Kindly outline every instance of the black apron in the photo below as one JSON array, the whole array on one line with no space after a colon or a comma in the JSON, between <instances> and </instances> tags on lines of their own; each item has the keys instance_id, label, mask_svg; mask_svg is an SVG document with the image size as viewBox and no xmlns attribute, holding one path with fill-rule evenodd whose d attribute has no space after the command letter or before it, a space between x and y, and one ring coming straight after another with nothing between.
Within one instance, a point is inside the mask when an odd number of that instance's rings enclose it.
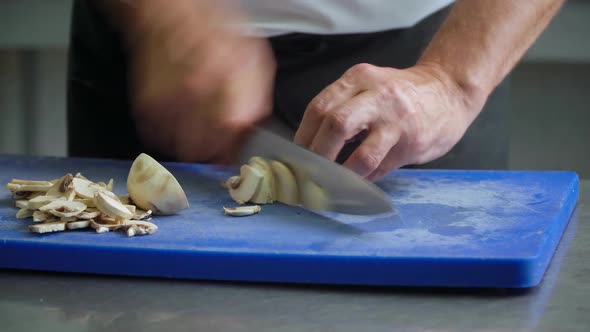
<instances>
[{"instance_id":1,"label":"black apron","mask_svg":"<svg viewBox=\"0 0 590 332\"><path fill-rule=\"evenodd\" d=\"M67 91L68 151L69 156L122 159L131 159L143 151L163 161L169 159L141 145L130 112L127 83L127 60L118 34L90 1L76 0L73 7L70 40ZM431 15L412 27L365 34L317 35L295 33L269 38L277 63L273 116L292 131L296 130L302 118L304 110L311 99L355 64L364 63L401 69L413 66L450 10L450 6ZM508 144L509 138L508 117L510 104L508 78L491 95L482 112L459 143L446 156L424 165L410 167L460 169L506 169L508 165ZM345 146L338 160L342 161L354 150L355 145Z\"/></svg>"}]
</instances>

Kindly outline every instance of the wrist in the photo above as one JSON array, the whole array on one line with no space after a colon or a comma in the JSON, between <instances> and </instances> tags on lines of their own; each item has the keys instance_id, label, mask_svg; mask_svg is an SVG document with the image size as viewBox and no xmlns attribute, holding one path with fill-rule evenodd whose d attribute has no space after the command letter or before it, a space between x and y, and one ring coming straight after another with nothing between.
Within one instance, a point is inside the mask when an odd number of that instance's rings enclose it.
<instances>
[{"instance_id":1,"label":"wrist","mask_svg":"<svg viewBox=\"0 0 590 332\"><path fill-rule=\"evenodd\" d=\"M478 77L462 73L458 73L455 71L446 67L438 62L426 60L420 60L415 66L421 68L437 79L444 87L446 91L450 94L457 97L468 114L475 118L482 109L491 91L486 87Z\"/></svg>"}]
</instances>

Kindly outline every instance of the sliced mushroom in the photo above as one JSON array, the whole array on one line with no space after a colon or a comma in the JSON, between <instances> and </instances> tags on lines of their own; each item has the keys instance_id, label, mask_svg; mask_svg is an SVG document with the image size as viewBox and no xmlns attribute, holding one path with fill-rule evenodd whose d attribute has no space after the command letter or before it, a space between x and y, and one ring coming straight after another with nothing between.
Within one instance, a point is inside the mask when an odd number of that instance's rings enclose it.
<instances>
[{"instance_id":1,"label":"sliced mushroom","mask_svg":"<svg viewBox=\"0 0 590 332\"><path fill-rule=\"evenodd\" d=\"M51 182L43 181L42 183L36 184L22 184L10 183L6 185L6 188L11 191L16 192L39 192L37 191L45 192L50 189L53 185Z\"/></svg>"},{"instance_id":2,"label":"sliced mushroom","mask_svg":"<svg viewBox=\"0 0 590 332\"><path fill-rule=\"evenodd\" d=\"M65 201L65 198L63 197L46 196L42 195L43 196L38 196L29 200L28 203L27 208L32 210L36 210L52 202L57 201Z\"/></svg>"},{"instance_id":3,"label":"sliced mushroom","mask_svg":"<svg viewBox=\"0 0 590 332\"><path fill-rule=\"evenodd\" d=\"M76 178L85 179L83 180L88 180L87 178L83 176L79 171L74 177Z\"/></svg>"},{"instance_id":4,"label":"sliced mushroom","mask_svg":"<svg viewBox=\"0 0 590 332\"><path fill-rule=\"evenodd\" d=\"M20 200L16 200L15 202L15 205L16 207L21 209L23 208L27 208L28 206L28 200L24 199Z\"/></svg>"},{"instance_id":5,"label":"sliced mushroom","mask_svg":"<svg viewBox=\"0 0 590 332\"><path fill-rule=\"evenodd\" d=\"M273 174L275 182L276 192L277 193L276 200L282 203L289 205L299 205L299 192L298 188L297 181L293 173L286 165L281 162L277 161L271 161L270 164Z\"/></svg>"},{"instance_id":6,"label":"sliced mushroom","mask_svg":"<svg viewBox=\"0 0 590 332\"><path fill-rule=\"evenodd\" d=\"M97 217L101 214L100 210L99 210L95 208L88 208L75 216L79 219L85 219L83 220L93 219Z\"/></svg>"},{"instance_id":7,"label":"sliced mushroom","mask_svg":"<svg viewBox=\"0 0 590 332\"><path fill-rule=\"evenodd\" d=\"M107 218L99 218L97 219L90 219L90 226L94 229L95 229L97 233L101 233L107 231L113 231L118 229L122 227L123 226L123 222L119 222L115 221L111 223L110 219L107 223Z\"/></svg>"},{"instance_id":8,"label":"sliced mushroom","mask_svg":"<svg viewBox=\"0 0 590 332\"><path fill-rule=\"evenodd\" d=\"M144 220L148 219L152 215L152 211L150 210L145 211L140 209L136 209L133 216L132 220Z\"/></svg>"},{"instance_id":9,"label":"sliced mushroom","mask_svg":"<svg viewBox=\"0 0 590 332\"><path fill-rule=\"evenodd\" d=\"M229 208L223 207L224 213L225 215L236 216L234 217L248 216L256 214L261 211L261 207L257 205L252 205L254 206L245 206L235 207Z\"/></svg>"},{"instance_id":10,"label":"sliced mushroom","mask_svg":"<svg viewBox=\"0 0 590 332\"><path fill-rule=\"evenodd\" d=\"M74 199L75 202L79 202L84 204L89 208L95 208L94 200L93 199L83 198L81 199Z\"/></svg>"},{"instance_id":11,"label":"sliced mushroom","mask_svg":"<svg viewBox=\"0 0 590 332\"><path fill-rule=\"evenodd\" d=\"M104 226L102 226L99 224L98 224L91 222L90 226L95 229L96 233L104 233L109 232L109 228Z\"/></svg>"},{"instance_id":12,"label":"sliced mushroom","mask_svg":"<svg viewBox=\"0 0 590 332\"><path fill-rule=\"evenodd\" d=\"M114 179L111 178L108 183L106 187L107 190L112 192L114 188Z\"/></svg>"},{"instance_id":13,"label":"sliced mushroom","mask_svg":"<svg viewBox=\"0 0 590 332\"><path fill-rule=\"evenodd\" d=\"M99 185L88 180L75 177L72 182L74 189L79 197L93 199L96 192L100 192L106 189Z\"/></svg>"},{"instance_id":14,"label":"sliced mushroom","mask_svg":"<svg viewBox=\"0 0 590 332\"><path fill-rule=\"evenodd\" d=\"M17 218L25 218L32 217L34 224L29 226L30 232L45 233L92 227L99 233L123 228L127 231L129 236L151 234L157 230L157 226L145 220L151 220L152 210L139 209L132 198L128 195L118 196L113 193L114 179L110 179L107 183L101 182L95 183L78 173L73 177L70 172L61 177L50 181L35 181L15 179L6 185L15 200L14 204L19 209L16 214ZM149 201L149 206L159 208L160 214L171 214L188 207L188 201L184 192L174 177L162 166L146 155L141 154L136 160L136 169L130 171L128 185L139 192L153 189L155 194L145 195ZM133 186L134 179L136 183L143 182L137 186ZM148 178L142 180L142 176Z\"/></svg>"},{"instance_id":15,"label":"sliced mushroom","mask_svg":"<svg viewBox=\"0 0 590 332\"><path fill-rule=\"evenodd\" d=\"M33 216L34 210L32 210L25 208L21 208L16 214L16 218L19 219L29 218L29 217Z\"/></svg>"},{"instance_id":16,"label":"sliced mushroom","mask_svg":"<svg viewBox=\"0 0 590 332\"><path fill-rule=\"evenodd\" d=\"M111 198L119 203L123 204L117 195L110 191L104 190L105 191L100 191L104 194Z\"/></svg>"},{"instance_id":17,"label":"sliced mushroom","mask_svg":"<svg viewBox=\"0 0 590 332\"><path fill-rule=\"evenodd\" d=\"M114 198L106 192L96 192L94 198L94 202L97 208L103 213L113 218L118 219L129 219L133 217L133 213L122 204L117 200L119 199Z\"/></svg>"},{"instance_id":18,"label":"sliced mushroom","mask_svg":"<svg viewBox=\"0 0 590 332\"><path fill-rule=\"evenodd\" d=\"M86 209L86 205L82 203L72 201L60 200L55 200L45 205L40 207L39 210L43 212L47 212L55 216L62 218L74 217Z\"/></svg>"},{"instance_id":19,"label":"sliced mushroom","mask_svg":"<svg viewBox=\"0 0 590 332\"><path fill-rule=\"evenodd\" d=\"M329 206L329 202L328 197L325 191L321 187L311 180L303 178L298 181L300 197L300 202L306 207L312 209L321 210L325 209Z\"/></svg>"},{"instance_id":20,"label":"sliced mushroom","mask_svg":"<svg viewBox=\"0 0 590 332\"><path fill-rule=\"evenodd\" d=\"M239 186L241 181L241 177L239 176L233 176L229 178L224 182L223 183L223 187L227 189L235 189Z\"/></svg>"},{"instance_id":21,"label":"sliced mushroom","mask_svg":"<svg viewBox=\"0 0 590 332\"><path fill-rule=\"evenodd\" d=\"M38 181L26 180L18 179L14 179L9 183L20 185L44 185L51 184L51 182L49 181Z\"/></svg>"},{"instance_id":22,"label":"sliced mushroom","mask_svg":"<svg viewBox=\"0 0 590 332\"><path fill-rule=\"evenodd\" d=\"M262 181L263 175L258 169L249 165L243 165L240 169L240 181L233 180L232 183L236 183L239 185L234 188L230 187L229 190L230 196L239 204L244 204L252 199L252 198L257 191Z\"/></svg>"},{"instance_id":23,"label":"sliced mushroom","mask_svg":"<svg viewBox=\"0 0 590 332\"><path fill-rule=\"evenodd\" d=\"M129 205L134 204L133 202L128 195L119 195L117 197L121 203L125 205Z\"/></svg>"},{"instance_id":24,"label":"sliced mushroom","mask_svg":"<svg viewBox=\"0 0 590 332\"><path fill-rule=\"evenodd\" d=\"M90 220L78 220L80 221L69 222L66 224L66 228L70 230L77 229L87 228L90 227Z\"/></svg>"},{"instance_id":25,"label":"sliced mushroom","mask_svg":"<svg viewBox=\"0 0 590 332\"><path fill-rule=\"evenodd\" d=\"M264 159L260 157L252 157L249 161L249 165L256 168L262 174L262 178L261 182L256 191L252 197L249 201L253 203L260 204L264 204L273 203L274 199L276 196L276 190L274 184L273 174L270 166L268 162Z\"/></svg>"},{"instance_id":26,"label":"sliced mushroom","mask_svg":"<svg viewBox=\"0 0 590 332\"><path fill-rule=\"evenodd\" d=\"M158 228L155 224L149 222L143 221L126 221L124 224L128 236L131 237L137 235L147 235L152 234L156 232Z\"/></svg>"},{"instance_id":27,"label":"sliced mushroom","mask_svg":"<svg viewBox=\"0 0 590 332\"><path fill-rule=\"evenodd\" d=\"M58 197L62 196L69 197L72 191L73 187L72 181L73 177L71 173L68 173L62 177L55 182L51 188L47 191L46 196L54 196Z\"/></svg>"},{"instance_id":28,"label":"sliced mushroom","mask_svg":"<svg viewBox=\"0 0 590 332\"><path fill-rule=\"evenodd\" d=\"M124 206L133 214L135 214L136 210L136 206L134 205L129 205L125 204Z\"/></svg>"},{"instance_id":29,"label":"sliced mushroom","mask_svg":"<svg viewBox=\"0 0 590 332\"><path fill-rule=\"evenodd\" d=\"M127 181L127 190L135 205L145 210L152 210L154 214L167 215L176 213L189 207L189 204L184 191L174 176L168 170L147 154L143 153L136 158L131 167Z\"/></svg>"},{"instance_id":30,"label":"sliced mushroom","mask_svg":"<svg viewBox=\"0 0 590 332\"><path fill-rule=\"evenodd\" d=\"M44 222L48 220L49 218L49 217L45 212L39 211L34 211L33 214L33 221L36 222Z\"/></svg>"},{"instance_id":31,"label":"sliced mushroom","mask_svg":"<svg viewBox=\"0 0 590 332\"><path fill-rule=\"evenodd\" d=\"M64 222L59 221L57 222L52 222L44 223L29 225L28 227L31 232L38 233L46 233L64 231L66 228L66 223Z\"/></svg>"},{"instance_id":32,"label":"sliced mushroom","mask_svg":"<svg viewBox=\"0 0 590 332\"><path fill-rule=\"evenodd\" d=\"M26 195L26 199L30 200L39 196L43 196L44 194L44 192L25 192L29 194Z\"/></svg>"},{"instance_id":33,"label":"sliced mushroom","mask_svg":"<svg viewBox=\"0 0 590 332\"><path fill-rule=\"evenodd\" d=\"M25 191L14 191L10 190L10 194L13 199L19 200L24 199L28 199L32 198L33 192L29 192ZM35 193L41 193L39 192L34 192Z\"/></svg>"},{"instance_id":34,"label":"sliced mushroom","mask_svg":"<svg viewBox=\"0 0 590 332\"><path fill-rule=\"evenodd\" d=\"M109 216L103 213L101 213L98 217L94 219L97 223L102 224L112 225L117 226L121 226L122 222L123 222L121 219L117 219Z\"/></svg>"}]
</instances>

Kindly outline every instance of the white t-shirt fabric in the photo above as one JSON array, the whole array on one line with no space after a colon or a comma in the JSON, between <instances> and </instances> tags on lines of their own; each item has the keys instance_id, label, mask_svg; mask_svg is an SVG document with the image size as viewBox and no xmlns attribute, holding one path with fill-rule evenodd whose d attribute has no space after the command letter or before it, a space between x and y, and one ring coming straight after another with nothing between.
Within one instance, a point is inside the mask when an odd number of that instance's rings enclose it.
<instances>
[{"instance_id":1,"label":"white t-shirt fabric","mask_svg":"<svg viewBox=\"0 0 590 332\"><path fill-rule=\"evenodd\" d=\"M455 0L232 0L237 2L249 16L251 20L247 26L237 27L247 35L270 37L291 33L328 34L366 33L412 26L431 14L451 4Z\"/></svg>"}]
</instances>

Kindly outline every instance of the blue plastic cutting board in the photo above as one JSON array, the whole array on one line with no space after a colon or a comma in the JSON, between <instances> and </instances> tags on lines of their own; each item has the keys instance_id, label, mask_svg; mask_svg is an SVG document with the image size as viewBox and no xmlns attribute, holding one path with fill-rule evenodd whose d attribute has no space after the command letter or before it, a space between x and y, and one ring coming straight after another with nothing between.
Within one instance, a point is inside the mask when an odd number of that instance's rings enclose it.
<instances>
[{"instance_id":1,"label":"blue plastic cutting board","mask_svg":"<svg viewBox=\"0 0 590 332\"><path fill-rule=\"evenodd\" d=\"M196 279L337 284L479 287L529 287L539 284L578 200L578 176L570 172L525 172L405 170L396 172L378 184L391 196L396 208L395 214L372 217L319 214L279 204L264 206L260 214L242 219L222 215L222 206L234 205L220 183L234 171L196 165L166 164L182 184L190 201L190 208L175 216L154 218L160 229L153 235L128 238L121 232L98 234L91 229L39 235L28 232L27 225L32 222L14 219L15 209L6 189L0 192L0 267L22 269ZM70 172L81 172L94 181L106 181L113 176L118 194L125 193L125 181L130 163L104 160L10 157L0 157L0 182L5 185L13 178L49 180Z\"/></svg>"}]
</instances>

